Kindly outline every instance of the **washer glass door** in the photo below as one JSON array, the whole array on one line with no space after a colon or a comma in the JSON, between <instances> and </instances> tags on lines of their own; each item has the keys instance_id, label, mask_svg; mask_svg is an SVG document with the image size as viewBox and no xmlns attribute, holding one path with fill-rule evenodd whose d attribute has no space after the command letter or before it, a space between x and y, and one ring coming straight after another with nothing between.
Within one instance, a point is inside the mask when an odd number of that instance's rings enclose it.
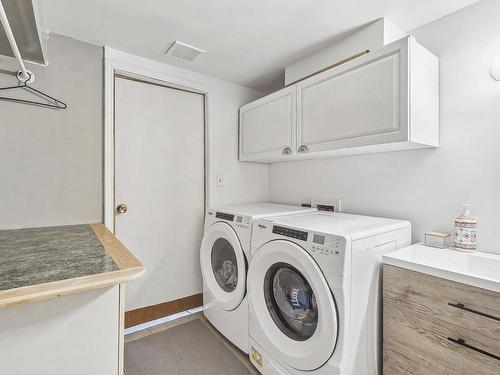
<instances>
[{"instance_id":1,"label":"washer glass door","mask_svg":"<svg viewBox=\"0 0 500 375\"><path fill-rule=\"evenodd\" d=\"M207 229L203 238L200 251L200 261L202 274L205 285L209 292L213 295L214 301L220 307L227 311L231 311L238 307L242 302L246 292L246 274L247 268L245 256L237 234L231 226L224 222L216 222Z\"/></svg>"},{"instance_id":2,"label":"washer glass door","mask_svg":"<svg viewBox=\"0 0 500 375\"><path fill-rule=\"evenodd\" d=\"M277 325L284 334L293 339L301 341L309 339L313 335L316 330L318 322L318 308L315 295L310 285L304 276L294 267L287 263L275 263L266 273L264 284L264 293L267 307L272 318Z\"/></svg>"},{"instance_id":3,"label":"washer glass door","mask_svg":"<svg viewBox=\"0 0 500 375\"><path fill-rule=\"evenodd\" d=\"M238 266L235 249L227 239L222 237L215 240L212 246L211 260L212 270L219 286L226 292L231 292L236 289L238 281Z\"/></svg>"}]
</instances>

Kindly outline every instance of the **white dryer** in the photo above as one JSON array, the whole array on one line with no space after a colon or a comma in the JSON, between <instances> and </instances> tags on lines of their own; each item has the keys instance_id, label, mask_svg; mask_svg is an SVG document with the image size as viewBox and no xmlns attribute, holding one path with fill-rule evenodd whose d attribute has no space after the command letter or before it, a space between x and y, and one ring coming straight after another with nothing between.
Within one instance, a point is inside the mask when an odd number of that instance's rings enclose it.
<instances>
[{"instance_id":1,"label":"white dryer","mask_svg":"<svg viewBox=\"0 0 500 375\"><path fill-rule=\"evenodd\" d=\"M248 275L250 358L255 367L264 375L370 375L381 374L381 317L380 262L382 255L411 244L411 223L404 221L338 213L318 212L289 217L279 217L255 221L252 243L252 255Z\"/></svg>"},{"instance_id":2,"label":"white dryer","mask_svg":"<svg viewBox=\"0 0 500 375\"><path fill-rule=\"evenodd\" d=\"M204 237L201 244L200 255L201 268L203 279L203 293L204 315L223 335L244 352L248 354L248 307L246 295L246 280L247 270L250 259L250 245L252 230L252 224L255 219L277 215L297 214L315 211L315 209L294 206L265 203L256 203L215 208L209 209L206 216Z\"/></svg>"}]
</instances>

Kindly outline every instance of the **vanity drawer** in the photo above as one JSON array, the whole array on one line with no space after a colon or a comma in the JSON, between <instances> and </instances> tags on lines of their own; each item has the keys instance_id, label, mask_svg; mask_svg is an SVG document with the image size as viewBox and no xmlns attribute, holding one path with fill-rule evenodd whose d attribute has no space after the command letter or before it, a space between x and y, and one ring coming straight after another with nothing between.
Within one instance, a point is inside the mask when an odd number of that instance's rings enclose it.
<instances>
[{"instance_id":1,"label":"vanity drawer","mask_svg":"<svg viewBox=\"0 0 500 375\"><path fill-rule=\"evenodd\" d=\"M383 270L384 290L384 375L396 374L500 374L500 309L500 294L393 266L385 265Z\"/></svg>"},{"instance_id":2,"label":"vanity drawer","mask_svg":"<svg viewBox=\"0 0 500 375\"><path fill-rule=\"evenodd\" d=\"M500 294L486 290L393 266L385 265L383 270L384 276L384 299L391 300L395 303L409 308L424 315L426 319L444 324L450 327L456 327L478 335L490 337L499 343L500 331Z\"/></svg>"}]
</instances>

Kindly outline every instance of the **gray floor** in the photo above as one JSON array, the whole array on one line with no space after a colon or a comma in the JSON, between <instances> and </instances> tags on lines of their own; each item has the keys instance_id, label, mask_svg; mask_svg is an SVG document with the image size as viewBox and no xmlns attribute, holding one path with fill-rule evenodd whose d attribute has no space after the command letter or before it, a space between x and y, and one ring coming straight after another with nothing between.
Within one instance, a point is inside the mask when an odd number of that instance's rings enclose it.
<instances>
[{"instance_id":1,"label":"gray floor","mask_svg":"<svg viewBox=\"0 0 500 375\"><path fill-rule=\"evenodd\" d=\"M125 344L125 375L194 375L198 374L209 375L245 375L256 374L255 370L250 370L251 365L244 364L245 358L242 354L230 348L225 340L207 323L197 318L184 323L130 342Z\"/></svg>"}]
</instances>

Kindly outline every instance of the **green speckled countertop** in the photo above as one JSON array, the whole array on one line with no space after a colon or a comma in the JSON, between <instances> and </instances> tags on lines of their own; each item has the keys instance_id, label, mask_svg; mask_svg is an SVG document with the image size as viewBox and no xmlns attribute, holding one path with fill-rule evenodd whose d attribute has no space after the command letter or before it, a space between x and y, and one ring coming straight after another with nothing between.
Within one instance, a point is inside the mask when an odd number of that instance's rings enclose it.
<instances>
[{"instance_id":1,"label":"green speckled countertop","mask_svg":"<svg viewBox=\"0 0 500 375\"><path fill-rule=\"evenodd\" d=\"M10 230L0 231L0 291L34 285L115 271L119 270L110 255L106 251L90 225L75 225L69 226Z\"/></svg>"},{"instance_id":2,"label":"green speckled countertop","mask_svg":"<svg viewBox=\"0 0 500 375\"><path fill-rule=\"evenodd\" d=\"M10 230L0 230L0 309L21 304L31 303L101 288L111 287L131 281L140 277L145 271L141 262L102 224L66 226Z\"/></svg>"}]
</instances>

